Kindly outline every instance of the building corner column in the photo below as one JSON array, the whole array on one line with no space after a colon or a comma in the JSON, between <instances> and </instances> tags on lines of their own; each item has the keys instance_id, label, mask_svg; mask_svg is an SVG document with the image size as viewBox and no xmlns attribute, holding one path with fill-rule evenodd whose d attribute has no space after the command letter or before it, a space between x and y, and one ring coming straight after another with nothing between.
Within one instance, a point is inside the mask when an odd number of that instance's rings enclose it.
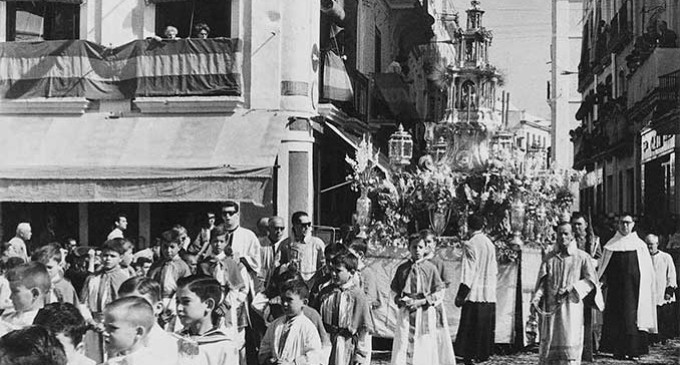
<instances>
[{"instance_id":1,"label":"building corner column","mask_svg":"<svg viewBox=\"0 0 680 365\"><path fill-rule=\"evenodd\" d=\"M87 245L90 246L89 241L89 223L88 225L89 218L88 203L78 203L79 229L78 242L79 246L83 246Z\"/></svg>"},{"instance_id":2,"label":"building corner column","mask_svg":"<svg viewBox=\"0 0 680 365\"><path fill-rule=\"evenodd\" d=\"M151 238L151 224L150 203L139 203L138 212L138 231L140 237L144 237L146 241L144 247L139 246L139 242L137 243L138 245L137 249L143 249L149 247Z\"/></svg>"}]
</instances>

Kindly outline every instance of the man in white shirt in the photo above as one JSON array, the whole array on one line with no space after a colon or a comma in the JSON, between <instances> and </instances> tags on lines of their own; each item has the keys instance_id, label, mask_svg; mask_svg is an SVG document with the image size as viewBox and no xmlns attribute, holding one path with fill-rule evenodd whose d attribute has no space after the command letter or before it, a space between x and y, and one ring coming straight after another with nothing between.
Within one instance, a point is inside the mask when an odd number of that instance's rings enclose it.
<instances>
[{"instance_id":1,"label":"man in white shirt","mask_svg":"<svg viewBox=\"0 0 680 365\"><path fill-rule=\"evenodd\" d=\"M242 264L247 271L247 275L244 274L244 281L254 296L258 280L258 275L261 268L261 255L260 244L254 232L240 226L240 215L238 202L232 201L226 201L222 206L221 210L223 221L223 226L227 232L227 246L231 247L233 251L234 259Z\"/></svg>"},{"instance_id":2,"label":"man in white shirt","mask_svg":"<svg viewBox=\"0 0 680 365\"><path fill-rule=\"evenodd\" d=\"M464 251L462 263L461 282L455 302L455 306L462 307L461 318L455 345L455 353L464 358L464 364L487 361L493 352L495 323L495 313L497 274L497 265L495 247L491 241L483 232L485 224L483 216L473 215L467 219L468 226L471 232L471 238L464 246Z\"/></svg>"},{"instance_id":3,"label":"man in white shirt","mask_svg":"<svg viewBox=\"0 0 680 365\"><path fill-rule=\"evenodd\" d=\"M667 340L674 337L677 332L677 326L674 313L675 303L675 290L677 287L677 282L675 266L671 255L658 249L659 239L657 235L653 234L648 234L644 240L648 248L650 253L655 274L655 296L657 315L658 335L652 337L653 342L657 342L666 343Z\"/></svg>"},{"instance_id":4,"label":"man in white shirt","mask_svg":"<svg viewBox=\"0 0 680 365\"><path fill-rule=\"evenodd\" d=\"M317 271L325 265L325 259L324 255L325 243L317 237L312 236L312 223L311 219L307 213L299 210L292 215L293 230L294 236L285 240L282 244L281 249L281 264L293 261L297 262L299 271L303 279L307 284Z\"/></svg>"},{"instance_id":5,"label":"man in white shirt","mask_svg":"<svg viewBox=\"0 0 680 365\"><path fill-rule=\"evenodd\" d=\"M30 240L32 236L32 230L30 224L26 222L21 222L23 223L19 223L16 229L16 235L8 243L9 247L5 255L8 257L18 257L22 258L25 263L29 261L26 242Z\"/></svg>"},{"instance_id":6,"label":"man in white shirt","mask_svg":"<svg viewBox=\"0 0 680 365\"><path fill-rule=\"evenodd\" d=\"M127 228L128 223L126 215L122 214L118 214L114 222L114 228L107 237L107 240L111 240L117 238L124 238L124 232Z\"/></svg>"}]
</instances>

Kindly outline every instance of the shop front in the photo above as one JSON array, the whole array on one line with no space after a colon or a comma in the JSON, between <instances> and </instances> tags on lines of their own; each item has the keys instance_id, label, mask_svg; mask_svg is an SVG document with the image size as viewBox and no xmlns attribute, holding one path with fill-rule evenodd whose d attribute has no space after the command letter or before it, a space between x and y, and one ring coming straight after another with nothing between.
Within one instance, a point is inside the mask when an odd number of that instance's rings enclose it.
<instances>
[{"instance_id":1,"label":"shop front","mask_svg":"<svg viewBox=\"0 0 680 365\"><path fill-rule=\"evenodd\" d=\"M229 199L241 202L243 225L251 228L259 217L275 214L275 185L277 157L282 149L288 117L285 113L260 110L242 110L230 115L155 115L151 116L137 115L112 118L102 113L86 113L80 116L17 116L0 120L0 141L5 151L0 157L0 206L4 241L12 237L17 223L27 221L32 224L34 233L33 246L39 245L55 239L61 241L68 237L76 238L81 244L100 245L110 231L117 213L127 214L129 225L126 236L137 241L139 247L143 247L163 230L180 223L192 232L198 229L206 212L218 212L220 202Z\"/></svg>"},{"instance_id":2,"label":"shop front","mask_svg":"<svg viewBox=\"0 0 680 365\"><path fill-rule=\"evenodd\" d=\"M672 222L666 222L678 213L676 185L675 181L676 161L676 147L678 143L677 135L661 135L652 129L643 129L641 133L641 187L644 216L647 222L658 222L660 230L663 226L673 227Z\"/></svg>"}]
</instances>

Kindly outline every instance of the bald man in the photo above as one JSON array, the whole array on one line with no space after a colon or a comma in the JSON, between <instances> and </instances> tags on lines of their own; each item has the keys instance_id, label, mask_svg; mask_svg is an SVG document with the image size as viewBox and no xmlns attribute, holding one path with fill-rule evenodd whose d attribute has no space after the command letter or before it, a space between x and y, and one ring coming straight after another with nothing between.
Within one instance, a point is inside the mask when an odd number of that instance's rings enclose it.
<instances>
[{"instance_id":1,"label":"bald man","mask_svg":"<svg viewBox=\"0 0 680 365\"><path fill-rule=\"evenodd\" d=\"M675 265L671 255L658 249L659 243L659 239L657 235L653 234L648 234L644 240L647 245L652 261L655 274L655 298L657 314L658 334L651 336L653 342L660 342L665 343L669 339L675 337L677 330L677 326L674 318L675 300L675 290L677 287L677 283Z\"/></svg>"},{"instance_id":2,"label":"bald man","mask_svg":"<svg viewBox=\"0 0 680 365\"><path fill-rule=\"evenodd\" d=\"M23 258L24 262L28 262L29 258L27 250L26 241L30 240L32 236L32 230L30 224L26 222L23 222L18 224L16 231L16 235L8 243L9 247L6 253L6 257L18 257Z\"/></svg>"},{"instance_id":3,"label":"bald man","mask_svg":"<svg viewBox=\"0 0 680 365\"><path fill-rule=\"evenodd\" d=\"M262 287L267 288L271 275L275 268L280 265L281 255L280 249L282 241L284 240L285 222L283 218L275 216L268 219L268 235L264 237L260 238L261 252L261 261L262 267L260 273L260 279L264 286Z\"/></svg>"}]
</instances>

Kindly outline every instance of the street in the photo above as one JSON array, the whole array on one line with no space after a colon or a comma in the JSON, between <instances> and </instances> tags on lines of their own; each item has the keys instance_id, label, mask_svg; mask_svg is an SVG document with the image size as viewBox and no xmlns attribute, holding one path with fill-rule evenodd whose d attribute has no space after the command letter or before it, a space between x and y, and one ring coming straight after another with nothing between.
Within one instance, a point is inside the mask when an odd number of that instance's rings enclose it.
<instances>
[{"instance_id":1,"label":"street","mask_svg":"<svg viewBox=\"0 0 680 365\"><path fill-rule=\"evenodd\" d=\"M602 365L629 364L642 364L646 365L669 364L680 364L680 359L679 355L680 349L680 339L669 340L665 345L656 345L650 347L650 354L644 356L637 361L623 360L615 360L609 355L604 355L596 356L596 360L591 364ZM523 352L521 353L506 355L495 355L489 361L482 364L489 365L522 364L538 364L538 352ZM390 350L374 351L373 354L372 364L377 365L386 365L390 364ZM463 362L460 358L459 363Z\"/></svg>"}]
</instances>

